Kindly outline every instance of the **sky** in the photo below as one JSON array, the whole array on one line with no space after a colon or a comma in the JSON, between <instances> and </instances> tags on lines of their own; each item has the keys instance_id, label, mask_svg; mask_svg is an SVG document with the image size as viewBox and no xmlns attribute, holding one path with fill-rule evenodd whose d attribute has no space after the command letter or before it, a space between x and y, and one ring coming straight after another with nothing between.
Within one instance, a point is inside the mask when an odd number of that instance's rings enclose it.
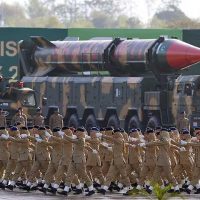
<instances>
[{"instance_id":1,"label":"sky","mask_svg":"<svg viewBox=\"0 0 200 200\"><path fill-rule=\"evenodd\" d=\"M196 19L199 18L200 20L200 0L181 0L180 8L188 17ZM137 7L136 7L137 9L136 10L134 4L131 8L131 6L129 6L129 10L125 11L125 13L129 13L130 16L133 11L134 13L134 15L138 16L142 22L143 21L145 23L147 22L148 16L146 7L144 2L146 1L144 0L138 0ZM0 4L1 2L5 2L11 4L14 2L16 2L16 0L0 0ZM28 1L29 0L18 0L17 2L23 5L24 3ZM65 0L55 0L58 2L62 2ZM161 0L157 0L158 2ZM131 0L129 0L130 3Z\"/></svg>"}]
</instances>

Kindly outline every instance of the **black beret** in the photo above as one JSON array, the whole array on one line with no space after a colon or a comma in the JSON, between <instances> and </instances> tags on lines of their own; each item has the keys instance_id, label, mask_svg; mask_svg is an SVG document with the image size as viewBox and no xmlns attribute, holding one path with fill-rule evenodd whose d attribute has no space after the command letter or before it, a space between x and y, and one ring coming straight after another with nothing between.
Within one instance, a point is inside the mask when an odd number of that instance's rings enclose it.
<instances>
[{"instance_id":1,"label":"black beret","mask_svg":"<svg viewBox=\"0 0 200 200\"><path fill-rule=\"evenodd\" d=\"M46 130L46 128L44 127L39 127L38 130Z\"/></svg>"},{"instance_id":2,"label":"black beret","mask_svg":"<svg viewBox=\"0 0 200 200\"><path fill-rule=\"evenodd\" d=\"M106 126L105 131L112 131L115 130L111 127L107 127Z\"/></svg>"},{"instance_id":3,"label":"black beret","mask_svg":"<svg viewBox=\"0 0 200 200\"><path fill-rule=\"evenodd\" d=\"M17 122L13 125L16 126L21 125L21 122Z\"/></svg>"},{"instance_id":4,"label":"black beret","mask_svg":"<svg viewBox=\"0 0 200 200\"><path fill-rule=\"evenodd\" d=\"M40 127L38 125L34 125L34 127L32 128L38 129Z\"/></svg>"},{"instance_id":5,"label":"black beret","mask_svg":"<svg viewBox=\"0 0 200 200\"><path fill-rule=\"evenodd\" d=\"M100 131L105 131L105 128L100 128Z\"/></svg>"},{"instance_id":6,"label":"black beret","mask_svg":"<svg viewBox=\"0 0 200 200\"><path fill-rule=\"evenodd\" d=\"M141 132L141 129L139 128L136 129L140 132Z\"/></svg>"},{"instance_id":7,"label":"black beret","mask_svg":"<svg viewBox=\"0 0 200 200\"><path fill-rule=\"evenodd\" d=\"M9 129L12 131L17 131L19 129L15 126L13 126Z\"/></svg>"},{"instance_id":8,"label":"black beret","mask_svg":"<svg viewBox=\"0 0 200 200\"><path fill-rule=\"evenodd\" d=\"M126 131L122 128L120 128L120 131L123 133Z\"/></svg>"},{"instance_id":9,"label":"black beret","mask_svg":"<svg viewBox=\"0 0 200 200\"><path fill-rule=\"evenodd\" d=\"M195 127L194 130L200 130L200 129L199 125L198 127Z\"/></svg>"},{"instance_id":10,"label":"black beret","mask_svg":"<svg viewBox=\"0 0 200 200\"><path fill-rule=\"evenodd\" d=\"M28 130L34 129L33 128L33 126L28 126Z\"/></svg>"},{"instance_id":11,"label":"black beret","mask_svg":"<svg viewBox=\"0 0 200 200\"><path fill-rule=\"evenodd\" d=\"M190 134L189 130L185 129L182 131L182 134Z\"/></svg>"},{"instance_id":12,"label":"black beret","mask_svg":"<svg viewBox=\"0 0 200 200\"><path fill-rule=\"evenodd\" d=\"M76 131L83 132L87 131L86 130L84 127L80 127L76 129Z\"/></svg>"},{"instance_id":13,"label":"black beret","mask_svg":"<svg viewBox=\"0 0 200 200\"><path fill-rule=\"evenodd\" d=\"M135 128L131 129L130 129L129 133L137 132L139 131Z\"/></svg>"},{"instance_id":14,"label":"black beret","mask_svg":"<svg viewBox=\"0 0 200 200\"><path fill-rule=\"evenodd\" d=\"M154 129L157 130L161 130L163 128L160 126L158 126Z\"/></svg>"},{"instance_id":15,"label":"black beret","mask_svg":"<svg viewBox=\"0 0 200 200\"><path fill-rule=\"evenodd\" d=\"M63 129L61 130L68 130L70 128L66 126L65 126L61 128Z\"/></svg>"},{"instance_id":16,"label":"black beret","mask_svg":"<svg viewBox=\"0 0 200 200\"><path fill-rule=\"evenodd\" d=\"M51 131L56 132L61 131L59 130L61 129L57 127L55 128Z\"/></svg>"},{"instance_id":17,"label":"black beret","mask_svg":"<svg viewBox=\"0 0 200 200\"><path fill-rule=\"evenodd\" d=\"M25 127L21 127L21 130L28 130L28 128L24 126Z\"/></svg>"},{"instance_id":18,"label":"black beret","mask_svg":"<svg viewBox=\"0 0 200 200\"><path fill-rule=\"evenodd\" d=\"M5 127L0 127L0 130L5 130Z\"/></svg>"},{"instance_id":19,"label":"black beret","mask_svg":"<svg viewBox=\"0 0 200 200\"><path fill-rule=\"evenodd\" d=\"M161 130L162 131L167 131L168 133L168 129L163 127Z\"/></svg>"},{"instance_id":20,"label":"black beret","mask_svg":"<svg viewBox=\"0 0 200 200\"><path fill-rule=\"evenodd\" d=\"M45 125L46 130L47 129L51 129L50 128L48 125Z\"/></svg>"},{"instance_id":21,"label":"black beret","mask_svg":"<svg viewBox=\"0 0 200 200\"><path fill-rule=\"evenodd\" d=\"M153 133L154 131L154 130L150 128L146 130L146 133Z\"/></svg>"},{"instance_id":22,"label":"black beret","mask_svg":"<svg viewBox=\"0 0 200 200\"><path fill-rule=\"evenodd\" d=\"M121 132L121 129L119 128L117 128L113 130L114 133L119 132Z\"/></svg>"},{"instance_id":23,"label":"black beret","mask_svg":"<svg viewBox=\"0 0 200 200\"><path fill-rule=\"evenodd\" d=\"M95 127L93 127L89 130L92 131L99 131L99 128Z\"/></svg>"},{"instance_id":24,"label":"black beret","mask_svg":"<svg viewBox=\"0 0 200 200\"><path fill-rule=\"evenodd\" d=\"M170 130L173 131L177 130L177 128L175 127L170 127Z\"/></svg>"}]
</instances>

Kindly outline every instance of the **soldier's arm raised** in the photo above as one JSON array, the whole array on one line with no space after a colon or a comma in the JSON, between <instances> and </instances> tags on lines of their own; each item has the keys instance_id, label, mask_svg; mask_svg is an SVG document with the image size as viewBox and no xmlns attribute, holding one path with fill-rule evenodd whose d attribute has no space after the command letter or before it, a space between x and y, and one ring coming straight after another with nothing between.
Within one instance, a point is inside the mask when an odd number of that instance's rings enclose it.
<instances>
[{"instance_id":1,"label":"soldier's arm raised","mask_svg":"<svg viewBox=\"0 0 200 200\"><path fill-rule=\"evenodd\" d=\"M121 141L117 139L112 137L113 136L102 135L103 138L115 143L120 144L121 142Z\"/></svg>"},{"instance_id":2,"label":"soldier's arm raised","mask_svg":"<svg viewBox=\"0 0 200 200\"><path fill-rule=\"evenodd\" d=\"M65 135L64 136L63 140L65 140L72 143L79 143L79 139L76 138L76 139L72 137Z\"/></svg>"}]
</instances>

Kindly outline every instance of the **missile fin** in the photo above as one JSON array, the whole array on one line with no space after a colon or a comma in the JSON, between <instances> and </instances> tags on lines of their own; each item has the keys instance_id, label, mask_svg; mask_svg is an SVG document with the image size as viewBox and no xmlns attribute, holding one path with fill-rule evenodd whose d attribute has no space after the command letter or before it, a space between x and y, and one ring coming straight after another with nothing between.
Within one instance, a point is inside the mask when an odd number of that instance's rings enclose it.
<instances>
[{"instance_id":1,"label":"missile fin","mask_svg":"<svg viewBox=\"0 0 200 200\"><path fill-rule=\"evenodd\" d=\"M38 46L44 48L51 48L49 47L53 48L57 46L45 38L41 36L32 36L30 37L33 42Z\"/></svg>"}]
</instances>

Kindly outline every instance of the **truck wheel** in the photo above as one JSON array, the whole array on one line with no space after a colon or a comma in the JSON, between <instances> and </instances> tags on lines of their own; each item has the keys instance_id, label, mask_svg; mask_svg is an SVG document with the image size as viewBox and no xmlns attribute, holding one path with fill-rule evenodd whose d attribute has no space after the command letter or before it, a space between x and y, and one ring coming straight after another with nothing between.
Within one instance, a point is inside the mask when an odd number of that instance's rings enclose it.
<instances>
[{"instance_id":1,"label":"truck wheel","mask_svg":"<svg viewBox=\"0 0 200 200\"><path fill-rule=\"evenodd\" d=\"M132 116L129 121L128 124L128 130L132 129L133 128L140 128L140 122L137 116Z\"/></svg>"},{"instance_id":2,"label":"truck wheel","mask_svg":"<svg viewBox=\"0 0 200 200\"><path fill-rule=\"evenodd\" d=\"M85 127L88 132L92 127L96 127L97 125L96 119L95 119L94 115L90 114L87 118L85 123Z\"/></svg>"},{"instance_id":3,"label":"truck wheel","mask_svg":"<svg viewBox=\"0 0 200 200\"><path fill-rule=\"evenodd\" d=\"M147 126L147 127L156 128L154 127L160 126L160 121L157 117L153 116L149 119Z\"/></svg>"},{"instance_id":4,"label":"truck wheel","mask_svg":"<svg viewBox=\"0 0 200 200\"><path fill-rule=\"evenodd\" d=\"M79 126L79 122L78 117L76 114L72 114L69 119L68 122L68 126L71 127L77 128Z\"/></svg>"},{"instance_id":5,"label":"truck wheel","mask_svg":"<svg viewBox=\"0 0 200 200\"><path fill-rule=\"evenodd\" d=\"M107 127L119 128L120 127L120 123L119 120L116 115L111 115L108 120Z\"/></svg>"}]
</instances>

